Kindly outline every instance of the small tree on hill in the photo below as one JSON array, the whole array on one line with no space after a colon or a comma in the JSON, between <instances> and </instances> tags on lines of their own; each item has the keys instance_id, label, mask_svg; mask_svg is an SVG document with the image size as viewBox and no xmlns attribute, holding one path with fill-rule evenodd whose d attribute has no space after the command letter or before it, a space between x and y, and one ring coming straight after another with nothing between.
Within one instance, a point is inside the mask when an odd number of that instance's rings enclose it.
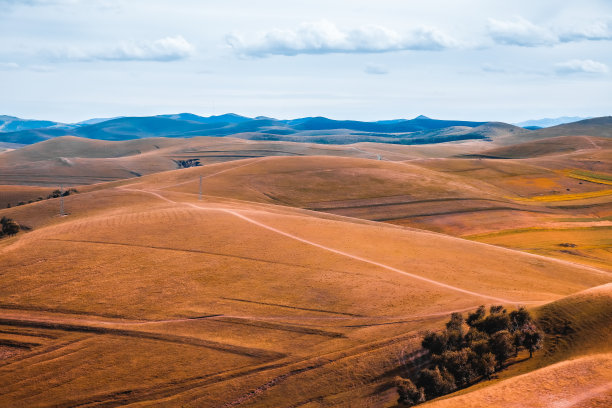
<instances>
[{"instance_id":1,"label":"small tree on hill","mask_svg":"<svg viewBox=\"0 0 612 408\"><path fill-rule=\"evenodd\" d=\"M474 369L477 374L490 380L492 375L495 371L497 361L494 355L488 352L481 354L473 353L473 359L471 363Z\"/></svg>"},{"instance_id":2,"label":"small tree on hill","mask_svg":"<svg viewBox=\"0 0 612 408\"><path fill-rule=\"evenodd\" d=\"M470 383L476 376L471 363L473 359L471 354L474 354L470 348L464 348L458 351L447 351L435 359L439 364L441 366L448 370L448 371L454 378L457 386L464 386Z\"/></svg>"},{"instance_id":3,"label":"small tree on hill","mask_svg":"<svg viewBox=\"0 0 612 408\"><path fill-rule=\"evenodd\" d=\"M523 346L528 350L530 354L530 358L532 358L534 352L542 347L542 342L543 338L542 333L533 323L527 323L521 331L524 337Z\"/></svg>"},{"instance_id":4,"label":"small tree on hill","mask_svg":"<svg viewBox=\"0 0 612 408\"><path fill-rule=\"evenodd\" d=\"M422 370L416 384L423 388L427 397L431 398L449 393L456 390L455 378L445 369L440 370L438 366L433 369L426 369Z\"/></svg>"},{"instance_id":5,"label":"small tree on hill","mask_svg":"<svg viewBox=\"0 0 612 408\"><path fill-rule=\"evenodd\" d=\"M431 332L427 332L422 341L422 347L429 351L432 354L441 354L447 350L448 340L448 336L447 332L440 333L429 331Z\"/></svg>"},{"instance_id":6,"label":"small tree on hill","mask_svg":"<svg viewBox=\"0 0 612 408\"><path fill-rule=\"evenodd\" d=\"M512 311L509 315L512 327L512 330L519 330L528 323L532 321L532 319L529 313L525 307L520 307L518 310Z\"/></svg>"},{"instance_id":7,"label":"small tree on hill","mask_svg":"<svg viewBox=\"0 0 612 408\"><path fill-rule=\"evenodd\" d=\"M407 406L412 406L420 403L425 401L425 392L423 388L419 388L409 379L405 379L400 377L396 377L395 382L398 392L399 396L398 403Z\"/></svg>"},{"instance_id":8,"label":"small tree on hill","mask_svg":"<svg viewBox=\"0 0 612 408\"><path fill-rule=\"evenodd\" d=\"M502 368L505 361L513 355L513 337L507 330L503 330L493 334L489 342L490 347L493 354L494 354L497 361L500 369Z\"/></svg>"},{"instance_id":9,"label":"small tree on hill","mask_svg":"<svg viewBox=\"0 0 612 408\"><path fill-rule=\"evenodd\" d=\"M421 370L415 383L408 380L397 380L396 385L400 395L399 402L408 405L416 404L423 399L423 392L428 399L452 392L459 387L468 386L480 378L490 379L494 372L503 368L504 364L523 347L530 351L530 356L542 345L542 332L538 330L528 311L523 307L509 313L501 306L494 305L490 307L488 316L485 306L481 306L474 312L469 314L465 322L461 313L453 313L443 332L427 332L421 344L430 354L431 368ZM466 322L469 328L466 333Z\"/></svg>"},{"instance_id":10,"label":"small tree on hill","mask_svg":"<svg viewBox=\"0 0 612 408\"><path fill-rule=\"evenodd\" d=\"M482 320L485 316L486 314L486 310L484 305L481 305L475 312L468 314L468 317L466 321L468 325L473 327L475 322Z\"/></svg>"},{"instance_id":11,"label":"small tree on hill","mask_svg":"<svg viewBox=\"0 0 612 408\"><path fill-rule=\"evenodd\" d=\"M18 224L14 221L13 220L6 217L2 217L0 220L1 231L0 236L5 235L11 236L15 235L19 232L20 228Z\"/></svg>"}]
</instances>

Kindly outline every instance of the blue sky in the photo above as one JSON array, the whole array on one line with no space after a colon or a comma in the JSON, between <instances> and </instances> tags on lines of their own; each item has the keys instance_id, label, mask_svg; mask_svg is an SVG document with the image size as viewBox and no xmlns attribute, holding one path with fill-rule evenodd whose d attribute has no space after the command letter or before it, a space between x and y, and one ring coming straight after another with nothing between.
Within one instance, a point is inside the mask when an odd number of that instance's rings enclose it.
<instances>
[{"instance_id":1,"label":"blue sky","mask_svg":"<svg viewBox=\"0 0 612 408\"><path fill-rule=\"evenodd\" d=\"M405 0L215 1L175 0L0 0L0 114L74 122L88 118L185 112L207 115L233 112L250 116L262 115L283 118L321 115L339 119L371 120L412 117L422 114L437 118L516 122L534 118L564 116L600 116L612 114L612 2L607 0L518 0L510 1L486 0Z\"/></svg>"}]
</instances>

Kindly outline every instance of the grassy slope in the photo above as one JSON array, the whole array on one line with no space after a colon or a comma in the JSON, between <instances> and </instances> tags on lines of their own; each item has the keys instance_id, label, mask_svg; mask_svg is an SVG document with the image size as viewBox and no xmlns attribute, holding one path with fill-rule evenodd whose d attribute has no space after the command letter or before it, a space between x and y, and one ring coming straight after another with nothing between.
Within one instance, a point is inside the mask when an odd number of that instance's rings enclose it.
<instances>
[{"instance_id":1,"label":"grassy slope","mask_svg":"<svg viewBox=\"0 0 612 408\"><path fill-rule=\"evenodd\" d=\"M0 242L3 296L3 329L25 324L31 330L49 331L40 322L54 322L56 328L50 340L0 367L2 401L19 407L96 400L115 404L150 400L170 406L217 406L230 401L259 406L275 406L313 399L324 405L358 400L367 405L378 394L385 405L393 396L375 390L393 376L398 360L417 349L417 331L438 325L447 312L491 301L400 274L399 270L475 292L520 302L552 300L611 280L610 276L576 266L436 234L266 204L210 197L199 203L195 194L151 189L186 182L194 184L202 173L208 186L232 173L245 174L248 162L239 165L231 163L148 176L138 180L101 186L65 199L70 217L54 217L57 202L50 200L0 212L33 226L35 231ZM263 159L268 167L284 159ZM126 188L147 189L154 194L130 190ZM142 332L157 336L155 340L144 338ZM189 319L205 315L218 315L204 319Z\"/></svg>"},{"instance_id":2,"label":"grassy slope","mask_svg":"<svg viewBox=\"0 0 612 408\"><path fill-rule=\"evenodd\" d=\"M471 389L461 391L457 396L452 396L424 405L434 407L458 407L518 406L543 407L553 406L582 407L604 407L612 403L612 285L608 284L578 293L540 307L536 311L541 326L547 333L544 349L536 354L534 359L512 367L496 381L483 383Z\"/></svg>"},{"instance_id":3,"label":"grassy slope","mask_svg":"<svg viewBox=\"0 0 612 408\"><path fill-rule=\"evenodd\" d=\"M2 153L0 164L0 184L19 184L55 186L61 183L68 185L89 184L129 178L136 176L177 169L177 165L174 160L199 159L202 164L218 163L254 157L277 156L310 156L315 155L361 157L375 159L379 157L389 160L403 160L422 157L445 156L472 149L471 144L445 144L426 146L400 146L390 149L385 145L368 143L351 146L340 146L284 142L251 141L233 138L199 137L188 139L155 138L118 142L100 141L67 136L50 140L9 152Z\"/></svg>"}]
</instances>

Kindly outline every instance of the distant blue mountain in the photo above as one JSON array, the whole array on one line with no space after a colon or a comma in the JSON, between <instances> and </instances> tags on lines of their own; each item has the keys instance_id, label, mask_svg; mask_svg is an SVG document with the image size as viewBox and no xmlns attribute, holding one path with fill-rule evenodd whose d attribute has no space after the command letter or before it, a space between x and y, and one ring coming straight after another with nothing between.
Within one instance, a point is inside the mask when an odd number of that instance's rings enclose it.
<instances>
[{"instance_id":1,"label":"distant blue mountain","mask_svg":"<svg viewBox=\"0 0 612 408\"><path fill-rule=\"evenodd\" d=\"M172 119L179 120L190 121L209 124L210 123L240 123L247 122L253 119L246 117L231 113L216 116L204 117L189 113L179 113L181 114L158 115L157 117L167 118Z\"/></svg>"},{"instance_id":2,"label":"distant blue mountain","mask_svg":"<svg viewBox=\"0 0 612 408\"><path fill-rule=\"evenodd\" d=\"M18 131L36 129L52 127L57 126L62 124L57 122L42 120L37 120L23 119L15 117L3 115L0 115L0 132L14 132Z\"/></svg>"},{"instance_id":3,"label":"distant blue mountain","mask_svg":"<svg viewBox=\"0 0 612 408\"><path fill-rule=\"evenodd\" d=\"M308 118L290 121L287 123L299 130L315 130L338 129L344 129L369 132L392 133L400 133L439 129L447 127L456 126L477 127L487 122L450 121L444 120L435 120L420 116L411 120L407 120L383 122L338 121L322 117Z\"/></svg>"},{"instance_id":4,"label":"distant blue mountain","mask_svg":"<svg viewBox=\"0 0 612 408\"><path fill-rule=\"evenodd\" d=\"M25 121L18 118L0 116L1 122L13 124L9 129L21 129L13 132L0 132L0 143L30 144L65 135L94 139L117 141L154 137L184 137L209 136L220 137L231 136L245 139L344 144L362 142L374 142L404 144L438 143L457 140L488 139L511 135L524 138L527 133L536 138L538 132L501 123L446 120L431 119L422 115L410 120L401 119L373 122L342 120L335 120L323 117L310 117L288 120L281 120L265 117L250 118L230 113L216 116L204 117L188 113L145 117L122 117L111 119L96 119L68 125L49 121ZM18 126L48 126L32 129L23 129ZM579 122L579 126L586 126L594 120ZM564 132L563 125L559 129L555 128L555 133ZM602 131L592 131L597 137ZM589 129L595 129L592 125Z\"/></svg>"},{"instance_id":5,"label":"distant blue mountain","mask_svg":"<svg viewBox=\"0 0 612 408\"><path fill-rule=\"evenodd\" d=\"M565 117L552 118L548 118L532 120L528 120L523 122L517 123L514 125L530 129L551 127L554 126L570 123L581 121L586 119L590 119L590 117L571 117L563 116Z\"/></svg>"},{"instance_id":6,"label":"distant blue mountain","mask_svg":"<svg viewBox=\"0 0 612 408\"><path fill-rule=\"evenodd\" d=\"M450 121L436 120L421 116L411 120L399 119L387 121L371 122L344 120L335 120L323 117L310 117L288 120L279 120L267 117L250 118L230 113L216 116L204 117L189 113L181 113L148 117L121 117L107 120L96 119L59 127L57 123L51 122L51 126L14 132L0 133L0 142L30 144L59 136L68 135L101 140L117 141L153 137L235 136L249 139L286 140L320 143L353 143L357 141L373 141L405 143L409 140L417 141L417 135L411 137L406 134L419 131L418 142L472 138L483 138L481 134L466 137L466 131L461 135L456 132L443 136L439 134L428 136L427 132L455 126L470 128L480 126L486 122Z\"/></svg>"}]
</instances>

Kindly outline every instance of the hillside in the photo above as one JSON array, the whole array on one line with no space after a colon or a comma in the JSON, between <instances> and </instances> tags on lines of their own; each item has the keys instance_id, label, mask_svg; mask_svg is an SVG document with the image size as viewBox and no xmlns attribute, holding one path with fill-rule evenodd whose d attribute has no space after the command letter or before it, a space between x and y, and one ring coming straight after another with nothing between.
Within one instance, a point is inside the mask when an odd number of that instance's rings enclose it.
<instances>
[{"instance_id":1,"label":"hillside","mask_svg":"<svg viewBox=\"0 0 612 408\"><path fill-rule=\"evenodd\" d=\"M138 402L163 406L281 406L319 401L321 405L361 404L390 406L396 398L392 392L379 392L395 375L399 360L419 361L418 332L439 326L450 311L472 309L482 303L535 304L549 302L611 281L610 275L596 269L424 231L265 203L264 197L246 200L243 186L227 183L228 177L258 188L249 174L280 188L278 175L301 175L305 197L317 192L315 180L345 173L362 180L357 168L378 170L371 174L373 188L378 176L390 179L384 190L430 173L412 166L361 159L269 157L243 160L155 174L135 179L92 186L64 199L68 217L57 217L57 199L1 210L1 214L33 229L0 242L1 283L4 295L0 310L2 356L7 356L0 367L0 403L25 406L64 405L118 405ZM205 199L199 201L196 187L201 175L204 183Z\"/></svg>"},{"instance_id":2,"label":"hillside","mask_svg":"<svg viewBox=\"0 0 612 408\"><path fill-rule=\"evenodd\" d=\"M370 144L342 146L270 141L252 141L230 138L196 137L187 139L179 138L149 138L126 141L104 141L64 136L1 154L0 159L0 184L19 184L51 186L88 184L121 179L176 169L180 160L198 160L202 165L248 158L271 156L344 156L388 160L405 160L424 157L443 157L462 152L472 151L473 147L469 142L465 144L441 144L425 146L397 146L390 149L388 145Z\"/></svg>"},{"instance_id":3,"label":"hillside","mask_svg":"<svg viewBox=\"0 0 612 408\"><path fill-rule=\"evenodd\" d=\"M608 139L589 136L558 136L539 140L491 149L480 152L477 154L467 155L464 157L498 158L507 159L517 159L537 157L562 154L584 150L612 149L612 140Z\"/></svg>"},{"instance_id":4,"label":"hillside","mask_svg":"<svg viewBox=\"0 0 612 408\"><path fill-rule=\"evenodd\" d=\"M507 135L498 139L497 142L501 145L506 145L563 136L588 136L604 138L608 138L612 137L612 116L603 117L583 120L579 121L536 130L524 133L517 137L516 135Z\"/></svg>"},{"instance_id":5,"label":"hillside","mask_svg":"<svg viewBox=\"0 0 612 408\"><path fill-rule=\"evenodd\" d=\"M593 288L543 306L537 309L540 323L549 334L543 350L534 360L529 362L531 369L524 367L510 368L510 372L502 375L502 379L486 386L476 386L474 391L467 390L424 405L426 407L477 407L526 405L533 407L565 406L570 407L599 407L609 406L612 402L612 308L612 285L608 284Z\"/></svg>"}]
</instances>

